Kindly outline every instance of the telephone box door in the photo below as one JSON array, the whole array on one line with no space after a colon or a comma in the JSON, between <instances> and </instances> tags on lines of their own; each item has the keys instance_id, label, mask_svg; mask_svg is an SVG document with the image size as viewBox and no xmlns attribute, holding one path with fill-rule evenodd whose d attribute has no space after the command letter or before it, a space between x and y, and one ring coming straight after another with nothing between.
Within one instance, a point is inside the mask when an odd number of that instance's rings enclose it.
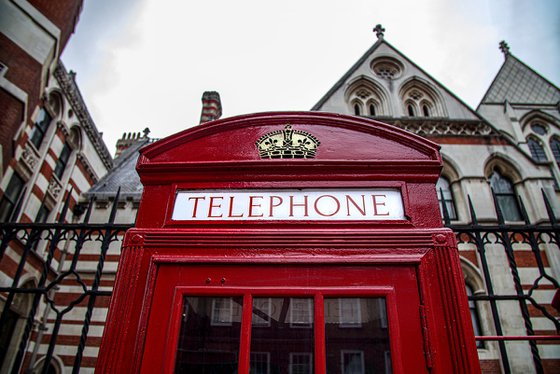
<instances>
[{"instance_id":1,"label":"telephone box door","mask_svg":"<svg viewBox=\"0 0 560 374\"><path fill-rule=\"evenodd\" d=\"M199 264L187 265L162 264L158 268L152 310L150 314L142 368L143 373L364 373L421 373L427 371L424 356L417 278L415 268L410 266L276 264L260 265Z\"/></svg>"}]
</instances>

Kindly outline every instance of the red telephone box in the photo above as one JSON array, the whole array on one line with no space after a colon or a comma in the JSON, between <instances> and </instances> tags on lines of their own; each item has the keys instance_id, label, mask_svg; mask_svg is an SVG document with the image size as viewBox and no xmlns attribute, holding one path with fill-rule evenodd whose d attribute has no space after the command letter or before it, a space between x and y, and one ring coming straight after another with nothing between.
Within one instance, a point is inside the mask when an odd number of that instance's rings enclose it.
<instances>
[{"instance_id":1,"label":"red telephone box","mask_svg":"<svg viewBox=\"0 0 560 374\"><path fill-rule=\"evenodd\" d=\"M136 228L127 232L97 369L105 373L327 373L476 373L480 371L454 234L442 227L435 186L442 165L437 144L386 124L361 118L314 112L255 114L210 122L169 137L142 149L137 168L144 187Z\"/></svg>"}]
</instances>

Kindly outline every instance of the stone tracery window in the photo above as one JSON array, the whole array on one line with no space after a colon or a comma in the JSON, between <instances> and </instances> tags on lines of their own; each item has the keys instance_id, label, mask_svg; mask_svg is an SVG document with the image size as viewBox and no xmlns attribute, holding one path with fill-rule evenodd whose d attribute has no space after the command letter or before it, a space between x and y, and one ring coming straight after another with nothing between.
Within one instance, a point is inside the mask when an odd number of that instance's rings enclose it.
<instances>
[{"instance_id":1,"label":"stone tracery window","mask_svg":"<svg viewBox=\"0 0 560 374\"><path fill-rule=\"evenodd\" d=\"M534 161L539 162L544 162L548 161L545 151L543 147L539 141L533 137L529 137L527 140L527 143L532 157Z\"/></svg>"},{"instance_id":2,"label":"stone tracery window","mask_svg":"<svg viewBox=\"0 0 560 374\"><path fill-rule=\"evenodd\" d=\"M494 192L496 200L496 202L502 213L504 220L509 221L521 221L521 214L517 198L513 184L510 179L503 175L501 171L497 168L495 168L489 178L490 185Z\"/></svg>"},{"instance_id":3,"label":"stone tracery window","mask_svg":"<svg viewBox=\"0 0 560 374\"><path fill-rule=\"evenodd\" d=\"M557 164L560 165L560 139L555 136L551 138L549 143L550 147L551 150Z\"/></svg>"},{"instance_id":4,"label":"stone tracery window","mask_svg":"<svg viewBox=\"0 0 560 374\"><path fill-rule=\"evenodd\" d=\"M437 180L436 188L440 210L443 217L443 206L445 205L450 220L456 220L457 216L455 208L455 204L450 186L449 180L442 176Z\"/></svg>"},{"instance_id":5,"label":"stone tracery window","mask_svg":"<svg viewBox=\"0 0 560 374\"><path fill-rule=\"evenodd\" d=\"M358 83L352 90L352 87L347 95L351 113L355 115L366 116L377 116L385 114L385 109L383 105L382 95L377 87L372 83L368 81Z\"/></svg>"},{"instance_id":6,"label":"stone tracery window","mask_svg":"<svg viewBox=\"0 0 560 374\"><path fill-rule=\"evenodd\" d=\"M401 93L402 102L405 116L414 117L440 117L444 116L443 104L436 93L428 86L418 80L412 80L403 86Z\"/></svg>"}]
</instances>

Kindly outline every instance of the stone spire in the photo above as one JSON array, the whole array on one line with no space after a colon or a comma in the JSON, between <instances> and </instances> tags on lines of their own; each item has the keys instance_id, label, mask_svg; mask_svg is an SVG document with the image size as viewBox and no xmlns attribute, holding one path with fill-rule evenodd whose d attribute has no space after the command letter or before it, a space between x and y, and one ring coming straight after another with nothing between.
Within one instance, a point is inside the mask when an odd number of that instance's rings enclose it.
<instances>
[{"instance_id":1,"label":"stone spire","mask_svg":"<svg viewBox=\"0 0 560 374\"><path fill-rule=\"evenodd\" d=\"M375 32L378 39L383 39L385 30L385 28L383 28L381 24L377 24L373 30Z\"/></svg>"},{"instance_id":2,"label":"stone spire","mask_svg":"<svg viewBox=\"0 0 560 374\"><path fill-rule=\"evenodd\" d=\"M499 43L499 47L501 51L504 55L505 59L510 53L510 49L508 44L503 40Z\"/></svg>"}]
</instances>

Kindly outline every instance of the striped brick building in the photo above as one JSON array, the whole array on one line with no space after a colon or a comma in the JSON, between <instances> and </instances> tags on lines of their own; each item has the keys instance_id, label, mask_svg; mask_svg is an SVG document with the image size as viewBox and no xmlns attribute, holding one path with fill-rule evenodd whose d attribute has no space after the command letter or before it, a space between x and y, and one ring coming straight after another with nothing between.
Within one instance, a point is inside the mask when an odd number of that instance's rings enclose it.
<instances>
[{"instance_id":1,"label":"striped brick building","mask_svg":"<svg viewBox=\"0 0 560 374\"><path fill-rule=\"evenodd\" d=\"M83 4L82 0L0 0L0 222L39 223L55 222L59 219L65 200L70 201L69 212L62 221L72 223L74 209L82 194L93 186L112 168L113 160L90 115L75 81L75 73L67 71L59 58L76 26ZM15 278L16 286L25 289L37 287L47 256L48 243L43 240L27 252L22 237L2 249L0 267L0 287L11 287ZM24 331L25 319L31 308L32 298L30 294L18 294L9 308L3 308L3 321L0 340L0 373L11 372ZM57 251L50 265L48 276L50 280L59 270L63 251ZM33 343L40 329L35 328L29 337L25 358L29 363L34 347ZM43 327L45 306L41 303L36 314L35 327ZM0 305L4 306L8 294L3 291L0 295ZM22 256L26 257L25 267L19 268ZM40 359L40 351L34 357L35 364ZM58 370L55 364L51 370Z\"/></svg>"}]
</instances>

